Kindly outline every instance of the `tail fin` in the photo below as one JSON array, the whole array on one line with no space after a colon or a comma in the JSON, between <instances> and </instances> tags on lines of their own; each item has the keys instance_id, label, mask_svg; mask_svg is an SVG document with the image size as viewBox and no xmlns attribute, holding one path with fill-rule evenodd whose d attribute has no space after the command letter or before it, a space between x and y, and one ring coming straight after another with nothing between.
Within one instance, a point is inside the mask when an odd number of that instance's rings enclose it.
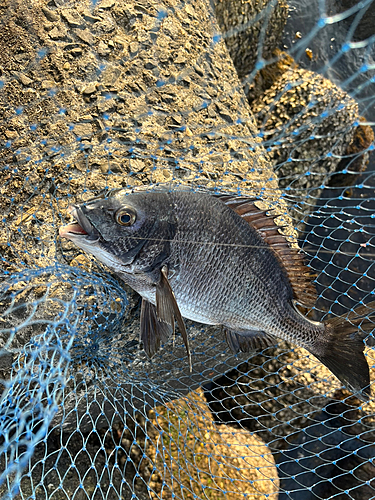
<instances>
[{"instance_id":1,"label":"tail fin","mask_svg":"<svg viewBox=\"0 0 375 500\"><path fill-rule=\"evenodd\" d=\"M365 345L363 341L364 336L363 331L370 331L375 327L374 323L368 318L369 312L374 316L373 308L375 308L375 301L365 306L359 307L346 318L335 318L325 323L325 333L319 339L310 351L317 358L344 384L358 397L364 401L368 401L371 394L369 368L363 352ZM359 326L362 330L362 334L359 330Z\"/></svg>"}]
</instances>

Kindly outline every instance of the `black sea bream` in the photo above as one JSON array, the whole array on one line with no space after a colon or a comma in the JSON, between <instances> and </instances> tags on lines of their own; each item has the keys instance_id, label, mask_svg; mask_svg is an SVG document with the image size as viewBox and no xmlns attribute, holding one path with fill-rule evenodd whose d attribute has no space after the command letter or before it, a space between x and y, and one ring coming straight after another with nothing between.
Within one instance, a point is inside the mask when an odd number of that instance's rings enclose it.
<instances>
[{"instance_id":1,"label":"black sea bream","mask_svg":"<svg viewBox=\"0 0 375 500\"><path fill-rule=\"evenodd\" d=\"M314 322L306 318L295 305L295 300L310 307L315 301L315 291L301 257L296 250L290 248L284 236L280 234L272 218L257 208L253 201L246 198L178 190L171 192L166 190L129 192L122 190L108 197L95 199L69 209L76 222L60 228L60 236L70 239L79 247L97 258L142 296L141 321L141 339L146 353L151 357L173 332L176 318L190 358L189 344L184 324L183 317L205 324L222 325L228 343L233 352L246 351L274 343L277 338L289 341L308 350L324 364L345 384L365 400L369 396L369 369L363 353L364 343L356 333L356 325L338 318L326 323Z\"/></svg>"}]
</instances>

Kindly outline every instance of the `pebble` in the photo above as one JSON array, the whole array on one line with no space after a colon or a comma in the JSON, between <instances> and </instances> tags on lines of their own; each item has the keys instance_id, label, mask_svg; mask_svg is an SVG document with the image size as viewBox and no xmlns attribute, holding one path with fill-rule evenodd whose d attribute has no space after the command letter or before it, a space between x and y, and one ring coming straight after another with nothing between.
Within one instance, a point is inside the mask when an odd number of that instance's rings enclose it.
<instances>
[{"instance_id":1,"label":"pebble","mask_svg":"<svg viewBox=\"0 0 375 500\"><path fill-rule=\"evenodd\" d=\"M78 13L72 10L68 9L65 9L61 11L61 15L63 18L69 25L70 26L74 28L79 27L84 25L84 21Z\"/></svg>"},{"instance_id":2,"label":"pebble","mask_svg":"<svg viewBox=\"0 0 375 500\"><path fill-rule=\"evenodd\" d=\"M103 10L104 9L108 9L112 8L115 4L115 1L113 0L102 0L99 5L99 8Z\"/></svg>"},{"instance_id":3,"label":"pebble","mask_svg":"<svg viewBox=\"0 0 375 500\"><path fill-rule=\"evenodd\" d=\"M138 172L143 170L145 166L145 162L143 160L137 159L130 159L129 161L130 169L135 172Z\"/></svg>"},{"instance_id":4,"label":"pebble","mask_svg":"<svg viewBox=\"0 0 375 500\"><path fill-rule=\"evenodd\" d=\"M82 13L83 17L86 21L93 23L101 21L102 19L101 17L95 16L90 13L90 11L86 10Z\"/></svg>"},{"instance_id":5,"label":"pebble","mask_svg":"<svg viewBox=\"0 0 375 500\"><path fill-rule=\"evenodd\" d=\"M131 53L136 53L138 51L139 45L137 42L132 42L131 44L130 42L129 48Z\"/></svg>"},{"instance_id":6,"label":"pebble","mask_svg":"<svg viewBox=\"0 0 375 500\"><path fill-rule=\"evenodd\" d=\"M175 63L181 64L186 62L186 57L184 53L180 51L176 59L175 58Z\"/></svg>"},{"instance_id":7,"label":"pebble","mask_svg":"<svg viewBox=\"0 0 375 500\"><path fill-rule=\"evenodd\" d=\"M18 76L19 79L21 83L25 86L29 86L31 84L33 80L28 77L22 73L21 72Z\"/></svg>"},{"instance_id":8,"label":"pebble","mask_svg":"<svg viewBox=\"0 0 375 500\"><path fill-rule=\"evenodd\" d=\"M59 15L52 11L44 7L42 7L42 11L48 21L53 22L57 22L59 19Z\"/></svg>"},{"instance_id":9,"label":"pebble","mask_svg":"<svg viewBox=\"0 0 375 500\"><path fill-rule=\"evenodd\" d=\"M88 29L80 30L82 29L77 29L75 32L78 37L83 41L88 44L91 45L93 44L95 40L94 37Z\"/></svg>"},{"instance_id":10,"label":"pebble","mask_svg":"<svg viewBox=\"0 0 375 500\"><path fill-rule=\"evenodd\" d=\"M91 114L88 114L80 116L79 121L82 122L91 122L93 120L93 116Z\"/></svg>"},{"instance_id":11,"label":"pebble","mask_svg":"<svg viewBox=\"0 0 375 500\"><path fill-rule=\"evenodd\" d=\"M99 167L100 165L100 169L103 174L106 174L108 171L108 162L107 160L105 161L101 161Z\"/></svg>"},{"instance_id":12,"label":"pebble","mask_svg":"<svg viewBox=\"0 0 375 500\"><path fill-rule=\"evenodd\" d=\"M313 53L311 49L307 48L306 48L305 52L307 57L311 60L313 59Z\"/></svg>"},{"instance_id":13,"label":"pebble","mask_svg":"<svg viewBox=\"0 0 375 500\"><path fill-rule=\"evenodd\" d=\"M64 29L60 26L55 26L49 33L49 37L54 40L64 39L67 33L65 29Z\"/></svg>"},{"instance_id":14,"label":"pebble","mask_svg":"<svg viewBox=\"0 0 375 500\"><path fill-rule=\"evenodd\" d=\"M82 89L82 93L88 95L95 93L97 89L97 82L92 82L90 83Z\"/></svg>"},{"instance_id":15,"label":"pebble","mask_svg":"<svg viewBox=\"0 0 375 500\"><path fill-rule=\"evenodd\" d=\"M85 255L81 254L74 258L73 258L71 262L70 263L71 266L82 266L86 268L88 271L90 268L90 263L88 259Z\"/></svg>"},{"instance_id":16,"label":"pebble","mask_svg":"<svg viewBox=\"0 0 375 500\"><path fill-rule=\"evenodd\" d=\"M51 31L54 27L54 23L51 22L47 22L43 24L43 26L46 32Z\"/></svg>"},{"instance_id":17,"label":"pebble","mask_svg":"<svg viewBox=\"0 0 375 500\"><path fill-rule=\"evenodd\" d=\"M165 169L164 168L162 172L164 177L167 180L171 178L172 176L171 172L169 170Z\"/></svg>"},{"instance_id":18,"label":"pebble","mask_svg":"<svg viewBox=\"0 0 375 500\"><path fill-rule=\"evenodd\" d=\"M47 90L53 88L55 86L55 82L51 80L43 80L41 83L42 88Z\"/></svg>"},{"instance_id":19,"label":"pebble","mask_svg":"<svg viewBox=\"0 0 375 500\"><path fill-rule=\"evenodd\" d=\"M195 13L193 6L189 4L186 4L185 6L185 10L189 16L194 17Z\"/></svg>"},{"instance_id":20,"label":"pebble","mask_svg":"<svg viewBox=\"0 0 375 500\"><path fill-rule=\"evenodd\" d=\"M128 42L127 43L127 39L121 35L116 35L114 38L114 42L117 44L123 46L121 47L126 47Z\"/></svg>"},{"instance_id":21,"label":"pebble","mask_svg":"<svg viewBox=\"0 0 375 500\"><path fill-rule=\"evenodd\" d=\"M80 47L76 47L71 50L72 55L77 56L81 55L83 51L82 50Z\"/></svg>"},{"instance_id":22,"label":"pebble","mask_svg":"<svg viewBox=\"0 0 375 500\"><path fill-rule=\"evenodd\" d=\"M111 51L104 41L101 40L99 43L97 51L99 55L104 56L105 56L109 55Z\"/></svg>"},{"instance_id":23,"label":"pebble","mask_svg":"<svg viewBox=\"0 0 375 500\"><path fill-rule=\"evenodd\" d=\"M117 103L115 99L102 99L97 102L97 107L99 112L102 113L103 113L115 110L116 109L116 105Z\"/></svg>"},{"instance_id":24,"label":"pebble","mask_svg":"<svg viewBox=\"0 0 375 500\"><path fill-rule=\"evenodd\" d=\"M18 133L16 131L12 130L7 130L6 129L5 134L8 140L9 139L16 139L18 137Z\"/></svg>"},{"instance_id":25,"label":"pebble","mask_svg":"<svg viewBox=\"0 0 375 500\"><path fill-rule=\"evenodd\" d=\"M93 129L91 124L89 123L78 123L74 125L74 129L73 130L74 134L80 137L88 137L92 135L93 133Z\"/></svg>"}]
</instances>

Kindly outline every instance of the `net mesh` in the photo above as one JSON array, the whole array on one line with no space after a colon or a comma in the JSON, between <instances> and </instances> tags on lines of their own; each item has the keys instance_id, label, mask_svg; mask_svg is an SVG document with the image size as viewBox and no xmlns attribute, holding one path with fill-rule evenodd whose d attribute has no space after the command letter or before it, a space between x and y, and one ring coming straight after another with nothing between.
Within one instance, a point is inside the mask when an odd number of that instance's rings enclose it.
<instances>
[{"instance_id":1,"label":"net mesh","mask_svg":"<svg viewBox=\"0 0 375 500\"><path fill-rule=\"evenodd\" d=\"M97 261L57 235L57 229L67 220L67 207L113 189L164 186L171 190L182 184L193 191L207 188L222 193L256 196L264 208L278 215L291 242L301 247L314 274L318 299L309 316L316 320L353 315L357 306L373 302L375 237L374 158L374 83L375 3L371 0L262 0L166 1L139 0L3 0L0 6L0 182L1 186L0 343L0 498L5 499L261 499L369 499L374 497L375 411L373 400L365 404L351 395L327 369L303 349L284 342L250 354L232 355L219 328L186 321L194 370L190 373L182 338L178 334L150 360L139 345L140 297ZM373 377L372 335L367 331L365 354Z\"/></svg>"}]
</instances>

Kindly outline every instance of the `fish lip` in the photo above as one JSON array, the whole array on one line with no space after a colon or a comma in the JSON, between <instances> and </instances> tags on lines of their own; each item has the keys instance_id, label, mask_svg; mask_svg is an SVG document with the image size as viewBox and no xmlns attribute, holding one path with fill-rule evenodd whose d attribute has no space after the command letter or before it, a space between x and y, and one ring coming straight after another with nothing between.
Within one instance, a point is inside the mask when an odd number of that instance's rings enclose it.
<instances>
[{"instance_id":1,"label":"fish lip","mask_svg":"<svg viewBox=\"0 0 375 500\"><path fill-rule=\"evenodd\" d=\"M93 243L97 242L100 238L100 234L98 231L85 215L83 214L82 209L78 206L73 205L68 208L68 211L83 230L87 234L70 232L69 233L70 236L76 238L84 238L89 241Z\"/></svg>"}]
</instances>

